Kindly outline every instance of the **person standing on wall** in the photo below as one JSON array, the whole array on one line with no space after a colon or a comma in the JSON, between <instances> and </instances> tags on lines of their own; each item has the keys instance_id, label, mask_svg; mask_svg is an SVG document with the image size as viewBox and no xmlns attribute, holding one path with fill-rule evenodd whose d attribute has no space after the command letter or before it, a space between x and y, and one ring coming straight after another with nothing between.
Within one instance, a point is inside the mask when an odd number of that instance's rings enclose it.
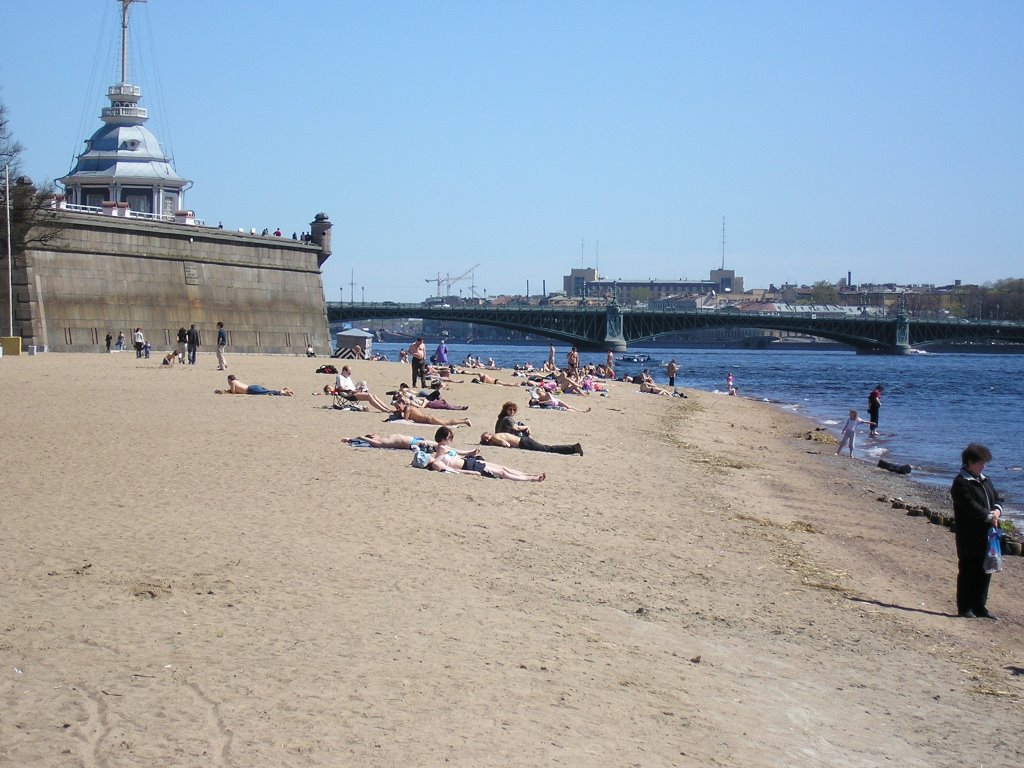
<instances>
[{"instance_id":1,"label":"person standing on wall","mask_svg":"<svg viewBox=\"0 0 1024 768\"><path fill-rule=\"evenodd\" d=\"M189 365L196 365L197 350L200 345L200 335L193 322L187 332L187 343L188 361Z\"/></svg>"},{"instance_id":2,"label":"person standing on wall","mask_svg":"<svg viewBox=\"0 0 1024 768\"><path fill-rule=\"evenodd\" d=\"M217 321L217 352L218 370L224 370L228 367L226 363L224 353L227 343L227 336L223 322Z\"/></svg>"},{"instance_id":3,"label":"person standing on wall","mask_svg":"<svg viewBox=\"0 0 1024 768\"><path fill-rule=\"evenodd\" d=\"M878 384L875 389L870 392L868 396L868 405L869 419L871 423L870 433L871 437L876 435L879 421L879 414L881 402L881 398L884 388L882 384Z\"/></svg>"},{"instance_id":4,"label":"person standing on wall","mask_svg":"<svg viewBox=\"0 0 1024 768\"><path fill-rule=\"evenodd\" d=\"M983 474L984 467L992 458L990 450L984 445L971 443L962 452L962 468L954 479L950 490L954 511L956 548L958 563L958 572L956 584L957 615L964 618L997 618L988 612L986 605L991 574L985 572L984 566L987 553L989 531L994 527L998 527L1001 511L991 479Z\"/></svg>"},{"instance_id":5,"label":"person standing on wall","mask_svg":"<svg viewBox=\"0 0 1024 768\"><path fill-rule=\"evenodd\" d=\"M425 365L426 349L424 339L420 337L409 347L408 352L411 364L412 378L411 386L415 389L418 376L421 383L421 387L426 388L425 375Z\"/></svg>"}]
</instances>

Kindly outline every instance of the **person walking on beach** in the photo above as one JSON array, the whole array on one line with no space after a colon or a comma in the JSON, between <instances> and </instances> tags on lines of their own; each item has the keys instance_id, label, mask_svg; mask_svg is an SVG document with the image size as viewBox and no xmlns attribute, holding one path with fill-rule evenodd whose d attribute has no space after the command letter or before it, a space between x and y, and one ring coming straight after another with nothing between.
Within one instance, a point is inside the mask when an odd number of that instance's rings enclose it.
<instances>
[{"instance_id":1,"label":"person walking on beach","mask_svg":"<svg viewBox=\"0 0 1024 768\"><path fill-rule=\"evenodd\" d=\"M226 363L224 353L227 343L227 336L223 322L217 321L217 352L218 370L224 370L228 367Z\"/></svg>"},{"instance_id":2,"label":"person walking on beach","mask_svg":"<svg viewBox=\"0 0 1024 768\"><path fill-rule=\"evenodd\" d=\"M142 358L145 341L143 332L141 328L136 328L133 333L133 342L136 352L137 358Z\"/></svg>"},{"instance_id":3,"label":"person walking on beach","mask_svg":"<svg viewBox=\"0 0 1024 768\"><path fill-rule=\"evenodd\" d=\"M868 406L869 418L872 424L869 435L874 436L877 434L877 428L879 421L879 414L881 402L881 398L884 388L882 384L878 384L875 389L870 392L868 396Z\"/></svg>"},{"instance_id":4,"label":"person walking on beach","mask_svg":"<svg viewBox=\"0 0 1024 768\"><path fill-rule=\"evenodd\" d=\"M188 330L183 326L178 328L176 340L177 344L178 360L179 364L184 364L186 361L188 338Z\"/></svg>"},{"instance_id":5,"label":"person walking on beach","mask_svg":"<svg viewBox=\"0 0 1024 768\"><path fill-rule=\"evenodd\" d=\"M666 368L666 371L668 379L668 386L672 387L674 393L676 388L675 381L678 369L675 359L671 359Z\"/></svg>"},{"instance_id":6,"label":"person walking on beach","mask_svg":"<svg viewBox=\"0 0 1024 768\"><path fill-rule=\"evenodd\" d=\"M106 352L109 353L111 352L112 342L113 342L113 338L112 334L108 332L105 337L105 342Z\"/></svg>"},{"instance_id":7,"label":"person walking on beach","mask_svg":"<svg viewBox=\"0 0 1024 768\"><path fill-rule=\"evenodd\" d=\"M438 345L435 352L436 364L441 365L448 365L449 362L448 357L448 350L445 341L442 339Z\"/></svg>"},{"instance_id":8,"label":"person walking on beach","mask_svg":"<svg viewBox=\"0 0 1024 768\"><path fill-rule=\"evenodd\" d=\"M409 358L411 363L411 369L412 379L411 386L416 387L417 376L419 378L421 387L426 388L425 373L425 363L426 349L423 337L418 337L408 349Z\"/></svg>"},{"instance_id":9,"label":"person walking on beach","mask_svg":"<svg viewBox=\"0 0 1024 768\"><path fill-rule=\"evenodd\" d=\"M845 445L848 445L849 455L852 459L855 445L856 428L858 424L870 424L871 422L859 418L857 410L850 410L848 420L841 431L840 440L836 455L840 455Z\"/></svg>"},{"instance_id":10,"label":"person walking on beach","mask_svg":"<svg viewBox=\"0 0 1024 768\"><path fill-rule=\"evenodd\" d=\"M193 322L187 332L187 341L188 365L196 365L197 350L200 345L200 335Z\"/></svg>"},{"instance_id":11,"label":"person walking on beach","mask_svg":"<svg viewBox=\"0 0 1024 768\"><path fill-rule=\"evenodd\" d=\"M125 346L125 335L123 330L119 330L115 346L118 351L123 351Z\"/></svg>"},{"instance_id":12,"label":"person walking on beach","mask_svg":"<svg viewBox=\"0 0 1024 768\"><path fill-rule=\"evenodd\" d=\"M984 466L993 459L990 450L984 445L971 443L962 452L962 468L953 481L950 492L952 497L955 523L955 537L958 566L956 598L958 616L965 618L997 618L988 612L986 605L991 574L985 572L984 565L987 552L989 531L1000 524L1001 508L996 502L998 497L991 480L983 474Z\"/></svg>"}]
</instances>

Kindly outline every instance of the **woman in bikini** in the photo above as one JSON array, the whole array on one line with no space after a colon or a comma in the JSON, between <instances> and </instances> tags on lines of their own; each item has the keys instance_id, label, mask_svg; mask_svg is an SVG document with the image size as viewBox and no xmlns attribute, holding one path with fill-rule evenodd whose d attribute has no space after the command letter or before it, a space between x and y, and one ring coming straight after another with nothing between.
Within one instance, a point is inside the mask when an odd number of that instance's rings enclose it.
<instances>
[{"instance_id":1,"label":"woman in bikini","mask_svg":"<svg viewBox=\"0 0 1024 768\"><path fill-rule=\"evenodd\" d=\"M530 474L500 465L484 461L478 456L479 451L461 452L454 449L452 445L454 435L448 427L440 427L435 434L435 440L437 444L433 458L427 466L429 470L459 473L463 474L475 474L490 478L518 481L540 482L546 480L546 474Z\"/></svg>"}]
</instances>

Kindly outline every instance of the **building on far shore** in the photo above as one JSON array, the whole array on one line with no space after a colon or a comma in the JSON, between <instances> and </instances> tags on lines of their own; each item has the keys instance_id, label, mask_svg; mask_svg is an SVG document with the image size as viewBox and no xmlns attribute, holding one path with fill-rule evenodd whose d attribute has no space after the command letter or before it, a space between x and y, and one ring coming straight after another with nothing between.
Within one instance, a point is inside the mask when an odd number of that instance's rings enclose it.
<instances>
[{"instance_id":1,"label":"building on far shore","mask_svg":"<svg viewBox=\"0 0 1024 768\"><path fill-rule=\"evenodd\" d=\"M563 277L563 290L566 297L584 299L603 299L625 305L663 300L679 296L738 293L743 293L743 277L737 277L734 270L719 269L711 270L709 280L690 280L683 278L677 280L659 279L633 280L603 278L596 268L573 268L568 275Z\"/></svg>"},{"instance_id":2,"label":"building on far shore","mask_svg":"<svg viewBox=\"0 0 1024 768\"><path fill-rule=\"evenodd\" d=\"M304 353L309 344L320 354L330 354L330 341L320 267L331 254L331 223L326 213L315 214L308 237L292 239L205 226L184 204L184 194L192 183L178 175L154 134L145 127L149 112L140 105L141 89L127 81L125 46L131 0L122 0L121 80L106 90L110 105L101 110L103 125L88 140L73 169L59 180L65 191L52 200L53 216L45 222L50 238L26 238L26 245L15 253L12 275L15 333L24 345L55 351L89 351L103 349L105 335L141 328L156 350L173 348L178 328L195 323L203 334L203 345L215 345L215 323L224 322L234 352ZM6 280L0 293L7 304Z\"/></svg>"}]
</instances>

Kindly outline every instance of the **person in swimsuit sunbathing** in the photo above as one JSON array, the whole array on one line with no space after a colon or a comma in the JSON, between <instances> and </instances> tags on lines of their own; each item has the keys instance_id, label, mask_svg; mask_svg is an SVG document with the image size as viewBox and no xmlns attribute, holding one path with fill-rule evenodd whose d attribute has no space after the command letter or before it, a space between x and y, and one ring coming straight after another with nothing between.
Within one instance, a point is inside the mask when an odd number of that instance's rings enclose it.
<instances>
[{"instance_id":1,"label":"person in swimsuit sunbathing","mask_svg":"<svg viewBox=\"0 0 1024 768\"><path fill-rule=\"evenodd\" d=\"M424 409L416 406L406 404L399 407L399 411L393 414L388 420L393 420L404 419L415 423L449 427L454 426L473 426L468 418L458 419L442 419L428 412Z\"/></svg>"},{"instance_id":2,"label":"person in swimsuit sunbathing","mask_svg":"<svg viewBox=\"0 0 1024 768\"><path fill-rule=\"evenodd\" d=\"M592 409L588 406L585 410L577 409L558 399L545 389L537 389L536 396L528 402L531 407L537 406L551 408L558 408L571 411L584 412L588 412Z\"/></svg>"},{"instance_id":3,"label":"person in swimsuit sunbathing","mask_svg":"<svg viewBox=\"0 0 1024 768\"><path fill-rule=\"evenodd\" d=\"M227 376L228 384L228 388L223 390L217 389L213 391L217 394L241 394L258 395L291 396L295 393L289 388L283 388L280 390L273 390L267 389L257 384L248 385L243 383L232 374Z\"/></svg>"},{"instance_id":4,"label":"person in swimsuit sunbathing","mask_svg":"<svg viewBox=\"0 0 1024 768\"><path fill-rule=\"evenodd\" d=\"M502 382L496 378L484 373L479 373L472 379L472 383L477 383L490 384L511 387L521 386L519 384Z\"/></svg>"},{"instance_id":5,"label":"person in swimsuit sunbathing","mask_svg":"<svg viewBox=\"0 0 1024 768\"><path fill-rule=\"evenodd\" d=\"M433 452L436 444L421 437L398 434L368 434L352 438L345 438L341 441L348 444L354 443L366 443L375 448L398 449L413 449Z\"/></svg>"},{"instance_id":6,"label":"person in swimsuit sunbathing","mask_svg":"<svg viewBox=\"0 0 1024 768\"><path fill-rule=\"evenodd\" d=\"M546 474L531 474L482 460L477 452L460 452L452 448L454 435L448 427L440 427L435 434L436 447L434 457L427 466L429 470L479 475L490 478L518 481L540 482L546 480Z\"/></svg>"}]
</instances>

